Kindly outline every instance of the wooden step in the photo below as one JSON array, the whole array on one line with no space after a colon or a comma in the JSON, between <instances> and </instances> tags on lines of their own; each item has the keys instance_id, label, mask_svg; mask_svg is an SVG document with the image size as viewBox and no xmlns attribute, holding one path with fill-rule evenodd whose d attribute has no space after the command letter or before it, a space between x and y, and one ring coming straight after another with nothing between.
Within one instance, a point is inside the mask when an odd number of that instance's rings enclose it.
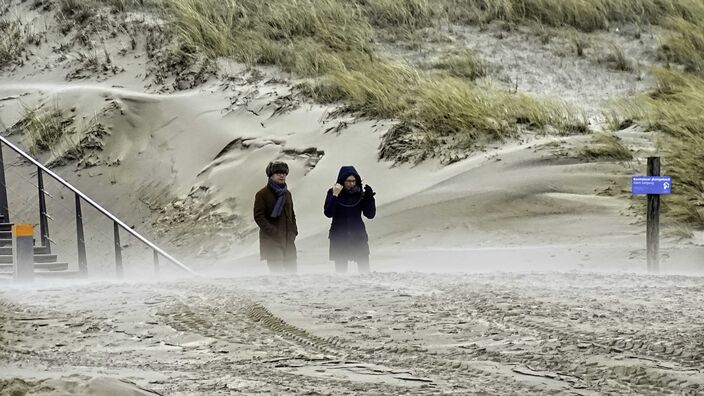
<instances>
[{"instance_id":1,"label":"wooden step","mask_svg":"<svg viewBox=\"0 0 704 396\"><path fill-rule=\"evenodd\" d=\"M0 247L0 255L7 255L11 256L13 254L12 247L13 246L4 246ZM34 249L34 253L35 255L42 254L49 254L48 248L43 246L35 246Z\"/></svg>"},{"instance_id":2,"label":"wooden step","mask_svg":"<svg viewBox=\"0 0 704 396\"><path fill-rule=\"evenodd\" d=\"M8 223L0 222L0 231L11 231L13 223Z\"/></svg>"},{"instance_id":3,"label":"wooden step","mask_svg":"<svg viewBox=\"0 0 704 396\"><path fill-rule=\"evenodd\" d=\"M38 254L34 253L34 263L48 263L57 261L57 255L51 254ZM9 263L13 263L13 255L0 255L0 264Z\"/></svg>"},{"instance_id":4,"label":"wooden step","mask_svg":"<svg viewBox=\"0 0 704 396\"><path fill-rule=\"evenodd\" d=\"M35 273L37 270L54 271L63 271L68 269L68 263L64 262L55 262L51 263L34 263ZM8 272L12 273L13 269L13 264L0 264L0 271L4 272Z\"/></svg>"}]
</instances>

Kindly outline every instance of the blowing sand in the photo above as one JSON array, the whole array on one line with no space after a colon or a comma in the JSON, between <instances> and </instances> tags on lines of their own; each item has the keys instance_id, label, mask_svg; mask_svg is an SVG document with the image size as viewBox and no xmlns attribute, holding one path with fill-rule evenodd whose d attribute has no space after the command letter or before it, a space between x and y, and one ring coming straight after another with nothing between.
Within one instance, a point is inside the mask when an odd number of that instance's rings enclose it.
<instances>
[{"instance_id":1,"label":"blowing sand","mask_svg":"<svg viewBox=\"0 0 704 396\"><path fill-rule=\"evenodd\" d=\"M34 394L76 393L109 394L100 387L113 386L139 390L136 394L222 394L502 394L697 394L704 389L700 306L704 289L701 277L536 273L452 274L376 273L362 276L309 275L290 277L255 277L143 283L107 283L5 288L0 295L0 311L6 319L2 326L0 385L30 390Z\"/></svg>"},{"instance_id":2,"label":"blowing sand","mask_svg":"<svg viewBox=\"0 0 704 396\"><path fill-rule=\"evenodd\" d=\"M79 53L63 53L50 47L64 38L53 18L20 2L13 2L24 21L46 27L45 38L22 65L0 73L0 128L11 128L30 107L56 108L73 117L75 126L93 122L101 126L100 146L78 160L63 160L64 146L39 155L41 161L56 163L55 171L133 227L205 276L186 279L163 263L161 279L153 275L151 253L123 234L126 279L114 282L113 225L84 206L90 279L17 285L0 282L0 395L299 394L701 394L704 390L702 235L682 240L668 227L663 227L661 275L645 275L645 226L642 220L644 198L629 195L630 176L645 173L645 157L654 153L652 135L634 127L616 133L634 154L632 162L586 161L574 155L589 135L554 136L526 134L519 139L489 145L446 167L436 158L414 165L378 160L380 139L395 123L338 112L340 106L315 104L298 93L293 77L270 68L250 68L221 58L216 72L204 81L193 82L195 70L179 81L155 79L143 46L142 26L159 22L135 17L125 21L141 41L134 51L121 31L100 41L116 68L96 73L81 66ZM566 36L544 46L524 32L502 34L470 28L455 31L454 42L475 50L497 68L485 83L541 95L558 96L581 107L594 124L602 123L601 100L635 94L651 83L646 75L610 71L593 60L565 54ZM327 256L329 220L321 214L325 195L342 165L354 165L377 193L378 217L369 222L372 274L335 276ZM252 218L253 194L265 184L265 165L276 158L290 163L289 183L299 224L299 276L270 276L258 258L257 229ZM73 197L53 181L45 180L54 252L76 270ZM12 221L38 223L34 169L4 148ZM655 39L633 40L624 35L613 37L632 58L652 62ZM26 140L18 133L8 137L25 148ZM399 53L410 60L419 54Z\"/></svg>"}]
</instances>

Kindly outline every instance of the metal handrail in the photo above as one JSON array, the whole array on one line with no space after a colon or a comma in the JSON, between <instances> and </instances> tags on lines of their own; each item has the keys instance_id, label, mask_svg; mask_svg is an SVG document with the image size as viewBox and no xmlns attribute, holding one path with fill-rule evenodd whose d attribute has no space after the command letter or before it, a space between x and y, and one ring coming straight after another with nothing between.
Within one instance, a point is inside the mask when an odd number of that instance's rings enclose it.
<instances>
[{"instance_id":1,"label":"metal handrail","mask_svg":"<svg viewBox=\"0 0 704 396\"><path fill-rule=\"evenodd\" d=\"M181 262L170 255L150 241L135 231L130 227L108 211L102 207L69 183L27 154L0 134L0 141L5 144L18 154L36 166L44 172L75 193L75 194L111 220L140 241L154 250L182 269L196 276L197 273Z\"/></svg>"}]
</instances>

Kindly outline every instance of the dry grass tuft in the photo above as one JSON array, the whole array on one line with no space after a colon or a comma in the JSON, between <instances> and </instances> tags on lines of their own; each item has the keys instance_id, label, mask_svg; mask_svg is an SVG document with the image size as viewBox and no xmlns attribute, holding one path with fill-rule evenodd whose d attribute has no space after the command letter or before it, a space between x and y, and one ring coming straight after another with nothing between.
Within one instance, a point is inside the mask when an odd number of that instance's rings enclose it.
<instances>
[{"instance_id":1,"label":"dry grass tuft","mask_svg":"<svg viewBox=\"0 0 704 396\"><path fill-rule=\"evenodd\" d=\"M547 26L558 27L570 26L582 31L608 30L613 23L629 23L658 25L663 24L669 18L678 17L690 22L704 21L704 3L699 0L538 0L445 0L445 9L448 17L455 22L477 24L497 20L523 23L538 22Z\"/></svg>"},{"instance_id":2,"label":"dry grass tuft","mask_svg":"<svg viewBox=\"0 0 704 396\"><path fill-rule=\"evenodd\" d=\"M589 143L585 144L578 148L577 157L589 161L605 160L618 161L628 161L632 160L633 156L630 150L624 145L619 137L613 134L607 133L599 133L592 136Z\"/></svg>"},{"instance_id":3,"label":"dry grass tuft","mask_svg":"<svg viewBox=\"0 0 704 396\"><path fill-rule=\"evenodd\" d=\"M433 66L434 69L440 70L445 72L451 76L473 80L486 76L488 71L487 66L472 52L468 50L465 50L460 52L448 55L443 60L436 62Z\"/></svg>"},{"instance_id":4,"label":"dry grass tuft","mask_svg":"<svg viewBox=\"0 0 704 396\"><path fill-rule=\"evenodd\" d=\"M57 108L46 109L42 107L35 108L25 108L24 114L22 118L12 129L23 134L26 144L31 154L35 156L43 152L55 150L62 139L69 134L73 132L73 117L66 116L63 111Z\"/></svg>"},{"instance_id":5,"label":"dry grass tuft","mask_svg":"<svg viewBox=\"0 0 704 396\"><path fill-rule=\"evenodd\" d=\"M16 19L11 20L4 18L0 18L0 69L4 68L13 64L22 63L22 57L26 50L26 47L31 39L31 36L28 31L28 27Z\"/></svg>"},{"instance_id":6,"label":"dry grass tuft","mask_svg":"<svg viewBox=\"0 0 704 396\"><path fill-rule=\"evenodd\" d=\"M414 29L431 26L433 22L434 13L432 7L433 0L359 0L358 2L363 9L365 14L374 26L384 28L397 28Z\"/></svg>"},{"instance_id":7,"label":"dry grass tuft","mask_svg":"<svg viewBox=\"0 0 704 396\"><path fill-rule=\"evenodd\" d=\"M686 71L700 75L704 75L704 20L698 21L698 23L689 22L681 18L670 18L665 26L673 32L666 39L660 50L666 60L683 65Z\"/></svg>"}]
</instances>

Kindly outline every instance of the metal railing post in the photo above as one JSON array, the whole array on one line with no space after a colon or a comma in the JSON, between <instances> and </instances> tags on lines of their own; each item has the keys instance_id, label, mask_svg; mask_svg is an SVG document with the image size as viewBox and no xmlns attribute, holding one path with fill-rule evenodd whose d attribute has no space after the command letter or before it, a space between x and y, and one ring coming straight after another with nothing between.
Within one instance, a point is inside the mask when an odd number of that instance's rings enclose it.
<instances>
[{"instance_id":1,"label":"metal railing post","mask_svg":"<svg viewBox=\"0 0 704 396\"><path fill-rule=\"evenodd\" d=\"M158 276L160 272L159 264L159 260L158 253L156 250L153 250L153 251L154 271L156 276Z\"/></svg>"},{"instance_id":2,"label":"metal railing post","mask_svg":"<svg viewBox=\"0 0 704 396\"><path fill-rule=\"evenodd\" d=\"M115 255L116 273L119 278L122 278L123 274L123 268L121 248L119 230L119 225L114 221L114 237Z\"/></svg>"},{"instance_id":3,"label":"metal railing post","mask_svg":"<svg viewBox=\"0 0 704 396\"><path fill-rule=\"evenodd\" d=\"M2 154L2 144L0 144L0 213L3 217L3 223L10 223L9 209L9 205L7 197L7 192L5 176L5 171L4 162Z\"/></svg>"},{"instance_id":4,"label":"metal railing post","mask_svg":"<svg viewBox=\"0 0 704 396\"><path fill-rule=\"evenodd\" d=\"M79 271L82 275L87 273L87 259L85 243L81 205L80 201L81 197L77 194L75 195L76 215L76 227L77 239L78 259Z\"/></svg>"},{"instance_id":5,"label":"metal railing post","mask_svg":"<svg viewBox=\"0 0 704 396\"><path fill-rule=\"evenodd\" d=\"M51 254L51 248L50 243L48 222L46 205L44 185L43 178L43 171L39 166L37 169L38 192L39 196L40 234L40 239L42 244L46 249L47 253Z\"/></svg>"}]
</instances>

